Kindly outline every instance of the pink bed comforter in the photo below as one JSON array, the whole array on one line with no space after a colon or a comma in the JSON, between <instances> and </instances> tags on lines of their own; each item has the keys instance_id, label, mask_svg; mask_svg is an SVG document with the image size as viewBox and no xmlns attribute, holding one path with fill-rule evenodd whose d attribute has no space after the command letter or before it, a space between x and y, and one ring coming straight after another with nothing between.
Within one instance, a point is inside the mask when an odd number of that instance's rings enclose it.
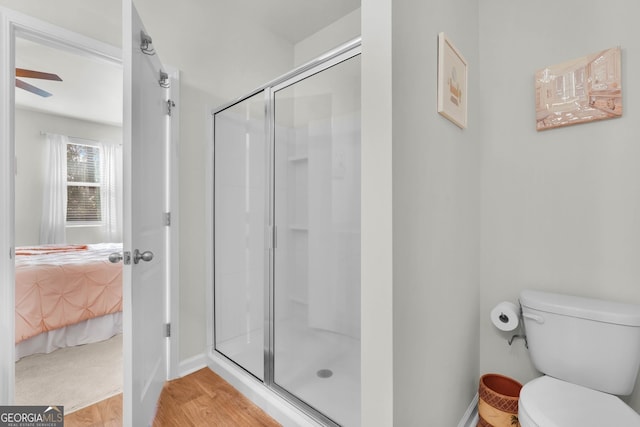
<instances>
[{"instance_id":1,"label":"pink bed comforter","mask_svg":"<svg viewBox=\"0 0 640 427\"><path fill-rule=\"evenodd\" d=\"M122 252L122 244L102 244L58 247L50 246L22 248L16 248L16 290L15 294L16 308L15 313L16 335L16 344L41 333L78 323L88 319L122 311L122 263L109 263L108 255L113 252Z\"/></svg>"}]
</instances>

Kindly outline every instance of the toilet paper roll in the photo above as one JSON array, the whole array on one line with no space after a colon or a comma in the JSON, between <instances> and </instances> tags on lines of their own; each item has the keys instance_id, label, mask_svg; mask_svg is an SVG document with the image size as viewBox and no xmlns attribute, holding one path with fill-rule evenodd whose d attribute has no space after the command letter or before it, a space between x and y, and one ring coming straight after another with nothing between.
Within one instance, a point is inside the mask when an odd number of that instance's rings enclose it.
<instances>
[{"instance_id":1,"label":"toilet paper roll","mask_svg":"<svg viewBox=\"0 0 640 427\"><path fill-rule=\"evenodd\" d=\"M496 305L491 312L491 321L497 328L503 331L513 331L519 326L519 310L516 305L508 301L503 301Z\"/></svg>"}]
</instances>

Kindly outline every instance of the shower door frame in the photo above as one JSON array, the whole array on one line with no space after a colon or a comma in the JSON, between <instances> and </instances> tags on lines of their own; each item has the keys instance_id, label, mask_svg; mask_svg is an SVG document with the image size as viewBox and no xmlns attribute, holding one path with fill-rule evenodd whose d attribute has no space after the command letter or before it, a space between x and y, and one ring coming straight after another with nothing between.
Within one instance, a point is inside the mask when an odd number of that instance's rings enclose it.
<instances>
[{"instance_id":1,"label":"shower door frame","mask_svg":"<svg viewBox=\"0 0 640 427\"><path fill-rule=\"evenodd\" d=\"M240 388L249 387L248 392L259 399L263 391L253 388L256 384L265 387L286 402L292 405L306 416L327 426L340 427L337 423L275 382L274 377L275 357L274 353L275 317L275 305L274 296L275 286L274 251L277 246L275 220L275 92L295 84L305 79L362 54L360 36L257 88L246 95L212 110L211 115L212 120L211 135L212 146L211 161L212 166L208 177L212 187L208 193L213 196L210 205L210 233L209 252L212 263L207 275L212 286L208 288L208 357L215 360L221 358L237 368L235 372L243 377L239 382ZM266 150L268 159L266 172L268 181L267 189L268 206L264 227L267 233L268 257L266 258L264 300L264 368L263 379L259 378L235 361L216 349L215 324L215 209L215 115L252 97L264 93L265 111ZM226 380L233 380L227 376Z\"/></svg>"}]
</instances>

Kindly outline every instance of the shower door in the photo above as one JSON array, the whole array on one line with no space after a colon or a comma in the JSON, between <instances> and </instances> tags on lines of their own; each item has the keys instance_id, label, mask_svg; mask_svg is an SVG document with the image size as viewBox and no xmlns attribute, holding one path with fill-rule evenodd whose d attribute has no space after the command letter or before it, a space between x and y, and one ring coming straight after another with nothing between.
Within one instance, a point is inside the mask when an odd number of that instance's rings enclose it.
<instances>
[{"instance_id":1,"label":"shower door","mask_svg":"<svg viewBox=\"0 0 640 427\"><path fill-rule=\"evenodd\" d=\"M215 140L214 181L215 198L214 245L214 307L215 349L261 380L264 380L265 312L265 288L268 283L268 259L267 230L269 198L268 153L266 138L265 98L261 92L215 114L214 136Z\"/></svg>"},{"instance_id":2,"label":"shower door","mask_svg":"<svg viewBox=\"0 0 640 427\"><path fill-rule=\"evenodd\" d=\"M275 172L274 206L277 244L274 253L273 316L273 383L339 424L353 426L359 426L360 367L360 56L345 60L338 58L332 66L312 75L303 74L274 88L273 93Z\"/></svg>"},{"instance_id":3,"label":"shower door","mask_svg":"<svg viewBox=\"0 0 640 427\"><path fill-rule=\"evenodd\" d=\"M358 44L284 76L241 100L214 112L214 252L214 349L261 381L270 389L326 425L360 426L360 60Z\"/></svg>"}]
</instances>

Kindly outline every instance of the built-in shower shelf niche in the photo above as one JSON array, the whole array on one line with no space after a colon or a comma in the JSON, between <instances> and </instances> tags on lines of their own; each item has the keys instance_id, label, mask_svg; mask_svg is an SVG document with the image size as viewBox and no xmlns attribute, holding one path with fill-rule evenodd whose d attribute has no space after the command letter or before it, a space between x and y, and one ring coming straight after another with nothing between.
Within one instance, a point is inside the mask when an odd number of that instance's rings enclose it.
<instances>
[{"instance_id":1,"label":"built-in shower shelf niche","mask_svg":"<svg viewBox=\"0 0 640 427\"><path fill-rule=\"evenodd\" d=\"M294 164L298 163L302 163L308 161L308 156L306 155L299 155L297 156L292 156L288 158L288 161L294 163Z\"/></svg>"},{"instance_id":2,"label":"built-in shower shelf niche","mask_svg":"<svg viewBox=\"0 0 640 427\"><path fill-rule=\"evenodd\" d=\"M305 225L296 224L292 224L290 225L289 226L289 230L299 232L307 232L309 231L309 227Z\"/></svg>"},{"instance_id":3,"label":"built-in shower shelf niche","mask_svg":"<svg viewBox=\"0 0 640 427\"><path fill-rule=\"evenodd\" d=\"M297 296L292 295L288 297L290 302L297 304L304 306L308 306L308 302L307 299Z\"/></svg>"}]
</instances>

